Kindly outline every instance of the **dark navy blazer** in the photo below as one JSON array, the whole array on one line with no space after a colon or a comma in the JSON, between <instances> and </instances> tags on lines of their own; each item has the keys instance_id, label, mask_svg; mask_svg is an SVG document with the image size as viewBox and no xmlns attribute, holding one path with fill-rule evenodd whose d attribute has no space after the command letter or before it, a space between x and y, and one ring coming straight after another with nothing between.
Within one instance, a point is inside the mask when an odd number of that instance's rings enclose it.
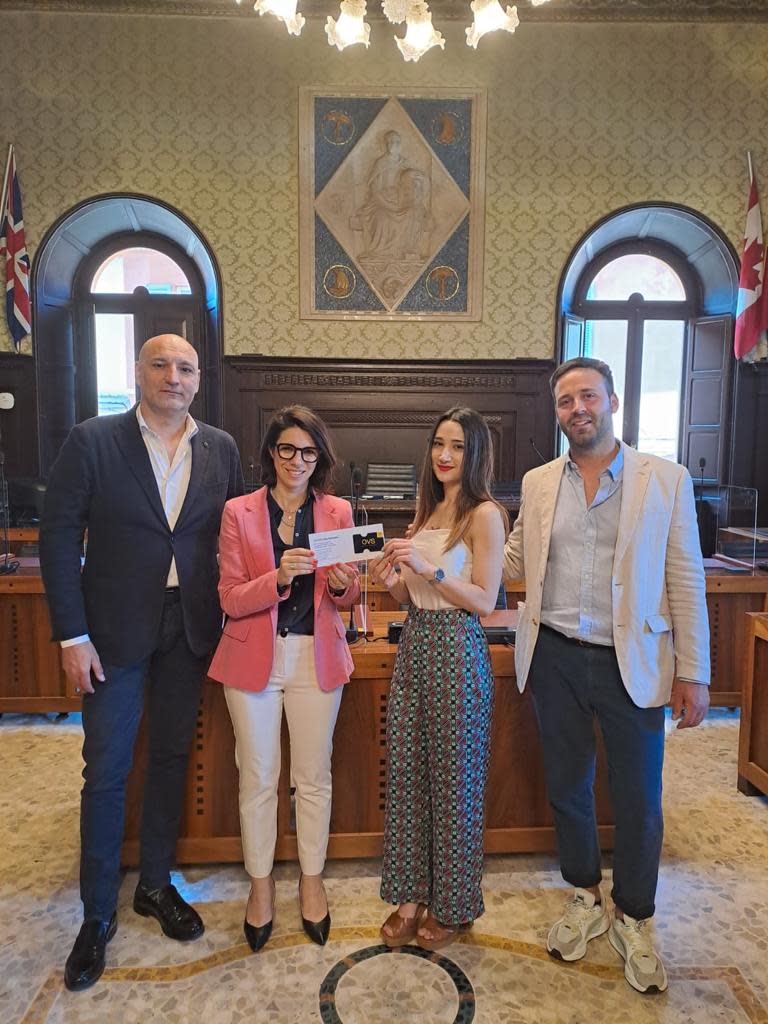
<instances>
[{"instance_id":1,"label":"dark navy blazer","mask_svg":"<svg viewBox=\"0 0 768 1024\"><path fill-rule=\"evenodd\" d=\"M93 418L74 426L50 472L40 533L40 559L55 641L88 633L103 663L118 666L133 664L148 656L156 645L170 563L175 555L188 644L194 653L202 657L213 649L219 636L222 617L217 592L218 575L217 540L224 502L243 493L243 475L236 445L229 434L198 421L199 431L191 438L192 464L188 490L174 530L170 530L134 408L123 414ZM80 553L85 529L88 533L85 565L81 574Z\"/></svg>"}]
</instances>

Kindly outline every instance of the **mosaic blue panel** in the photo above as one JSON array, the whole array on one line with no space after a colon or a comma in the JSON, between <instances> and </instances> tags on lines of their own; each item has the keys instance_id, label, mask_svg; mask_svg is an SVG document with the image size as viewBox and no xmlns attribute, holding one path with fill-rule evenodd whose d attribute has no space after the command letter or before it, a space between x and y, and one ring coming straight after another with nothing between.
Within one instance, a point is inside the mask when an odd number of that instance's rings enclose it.
<instances>
[{"instance_id":1,"label":"mosaic blue panel","mask_svg":"<svg viewBox=\"0 0 768 1024\"><path fill-rule=\"evenodd\" d=\"M332 97L315 97L314 106L315 177L315 197L319 194L335 172L387 102L387 98L352 98Z\"/></svg>"},{"instance_id":2,"label":"mosaic blue panel","mask_svg":"<svg viewBox=\"0 0 768 1024\"><path fill-rule=\"evenodd\" d=\"M358 312L386 312L385 307L370 288L354 262L328 229L320 217L315 214L315 308L321 311ZM346 268L339 271L339 275L351 273L354 277L354 288L346 298L336 297L325 290L326 276L329 272L333 274L332 267Z\"/></svg>"},{"instance_id":3,"label":"mosaic blue panel","mask_svg":"<svg viewBox=\"0 0 768 1024\"><path fill-rule=\"evenodd\" d=\"M399 306L397 311L406 312L424 312L447 313L466 312L468 307L467 285L469 242L469 215L467 215L459 226L427 268ZM451 268L456 273L458 280L458 290L451 298L443 299L431 295L427 287L427 281L434 270L441 267Z\"/></svg>"},{"instance_id":4,"label":"mosaic blue panel","mask_svg":"<svg viewBox=\"0 0 768 1024\"><path fill-rule=\"evenodd\" d=\"M467 99L431 99L398 97L399 102L419 129L427 143L435 153L467 197L470 191L470 158L472 146L472 101Z\"/></svg>"}]
</instances>

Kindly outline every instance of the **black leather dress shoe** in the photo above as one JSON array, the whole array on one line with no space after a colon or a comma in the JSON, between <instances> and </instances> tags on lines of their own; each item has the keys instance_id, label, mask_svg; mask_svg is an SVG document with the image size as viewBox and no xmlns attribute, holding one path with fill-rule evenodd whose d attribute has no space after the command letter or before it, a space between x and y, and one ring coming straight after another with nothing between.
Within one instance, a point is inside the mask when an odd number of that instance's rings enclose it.
<instances>
[{"instance_id":1,"label":"black leather dress shoe","mask_svg":"<svg viewBox=\"0 0 768 1024\"><path fill-rule=\"evenodd\" d=\"M321 921L312 921L304 917L301 904L301 879L300 877L298 897L300 913L303 929L306 935L315 943L321 946L325 945L327 941L330 929L331 921L329 910Z\"/></svg>"},{"instance_id":2,"label":"black leather dress shoe","mask_svg":"<svg viewBox=\"0 0 768 1024\"><path fill-rule=\"evenodd\" d=\"M149 890L140 882L135 891L133 905L135 912L144 917L152 916L158 920L165 935L179 941L187 941L196 939L204 933L204 925L199 915L180 895L174 886L170 884L159 889Z\"/></svg>"},{"instance_id":3,"label":"black leather dress shoe","mask_svg":"<svg viewBox=\"0 0 768 1024\"><path fill-rule=\"evenodd\" d=\"M329 911L322 920L317 922L311 921L302 916L302 925L305 932L310 939L315 943L321 946L325 945L327 941L330 929L331 919Z\"/></svg>"},{"instance_id":4,"label":"black leather dress shoe","mask_svg":"<svg viewBox=\"0 0 768 1024\"><path fill-rule=\"evenodd\" d=\"M78 991L88 988L98 980L104 971L106 946L116 932L117 924L116 913L107 921L94 918L84 921L65 965L64 978L66 987L71 991Z\"/></svg>"},{"instance_id":5,"label":"black leather dress shoe","mask_svg":"<svg viewBox=\"0 0 768 1024\"><path fill-rule=\"evenodd\" d=\"M256 926L249 923L246 918L243 924L244 935L251 950L255 953L260 951L267 942L271 935L273 926L273 920L271 919L265 924L260 926Z\"/></svg>"}]
</instances>

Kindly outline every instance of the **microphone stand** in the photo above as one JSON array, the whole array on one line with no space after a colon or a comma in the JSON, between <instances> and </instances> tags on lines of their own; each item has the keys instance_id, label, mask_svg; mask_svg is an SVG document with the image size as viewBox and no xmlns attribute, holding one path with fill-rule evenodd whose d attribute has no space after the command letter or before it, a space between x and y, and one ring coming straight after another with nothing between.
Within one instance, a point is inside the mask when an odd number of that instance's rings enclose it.
<instances>
[{"instance_id":1,"label":"microphone stand","mask_svg":"<svg viewBox=\"0 0 768 1024\"><path fill-rule=\"evenodd\" d=\"M0 575L8 575L16 573L21 563L15 559L11 560L9 533L10 523L10 516L7 483L4 470L5 455L0 447L0 513L2 517L4 557L0 569Z\"/></svg>"},{"instance_id":2,"label":"microphone stand","mask_svg":"<svg viewBox=\"0 0 768 1024\"><path fill-rule=\"evenodd\" d=\"M362 470L353 463L351 463L350 489L353 500L353 522L354 526L359 526L359 509L360 493L362 486ZM350 609L350 614L349 625L346 631L346 639L349 644L354 643L358 639L360 634L354 618L354 603Z\"/></svg>"}]
</instances>

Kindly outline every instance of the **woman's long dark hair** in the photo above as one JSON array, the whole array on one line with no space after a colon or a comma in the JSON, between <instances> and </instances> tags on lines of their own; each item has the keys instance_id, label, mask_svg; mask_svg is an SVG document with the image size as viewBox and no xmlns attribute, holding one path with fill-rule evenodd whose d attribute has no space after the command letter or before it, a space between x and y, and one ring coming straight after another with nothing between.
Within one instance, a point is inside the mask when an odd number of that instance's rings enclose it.
<instances>
[{"instance_id":1,"label":"woman's long dark hair","mask_svg":"<svg viewBox=\"0 0 768 1024\"><path fill-rule=\"evenodd\" d=\"M457 498L455 518L443 549L448 550L465 537L470 527L472 514L476 507L486 501L492 501L499 509L507 532L509 528L508 516L504 508L492 497L491 488L493 479L492 442L490 432L481 415L471 408L455 406L440 416L431 432L422 466L416 514L413 526L414 533L423 527L437 506L444 498L444 485L434 474L431 456L434 441L441 425L448 421L457 422L464 432L464 447L459 494Z\"/></svg>"},{"instance_id":2,"label":"woman's long dark hair","mask_svg":"<svg viewBox=\"0 0 768 1024\"><path fill-rule=\"evenodd\" d=\"M301 429L311 436L319 454L315 469L310 479L310 486L319 492L326 493L330 490L333 474L337 461L329 434L326 426L317 414L307 407L300 405L290 405L277 410L270 421L262 439L260 451L261 483L272 488L276 482L276 474L273 459L273 454L280 435L284 430L294 427Z\"/></svg>"}]
</instances>

